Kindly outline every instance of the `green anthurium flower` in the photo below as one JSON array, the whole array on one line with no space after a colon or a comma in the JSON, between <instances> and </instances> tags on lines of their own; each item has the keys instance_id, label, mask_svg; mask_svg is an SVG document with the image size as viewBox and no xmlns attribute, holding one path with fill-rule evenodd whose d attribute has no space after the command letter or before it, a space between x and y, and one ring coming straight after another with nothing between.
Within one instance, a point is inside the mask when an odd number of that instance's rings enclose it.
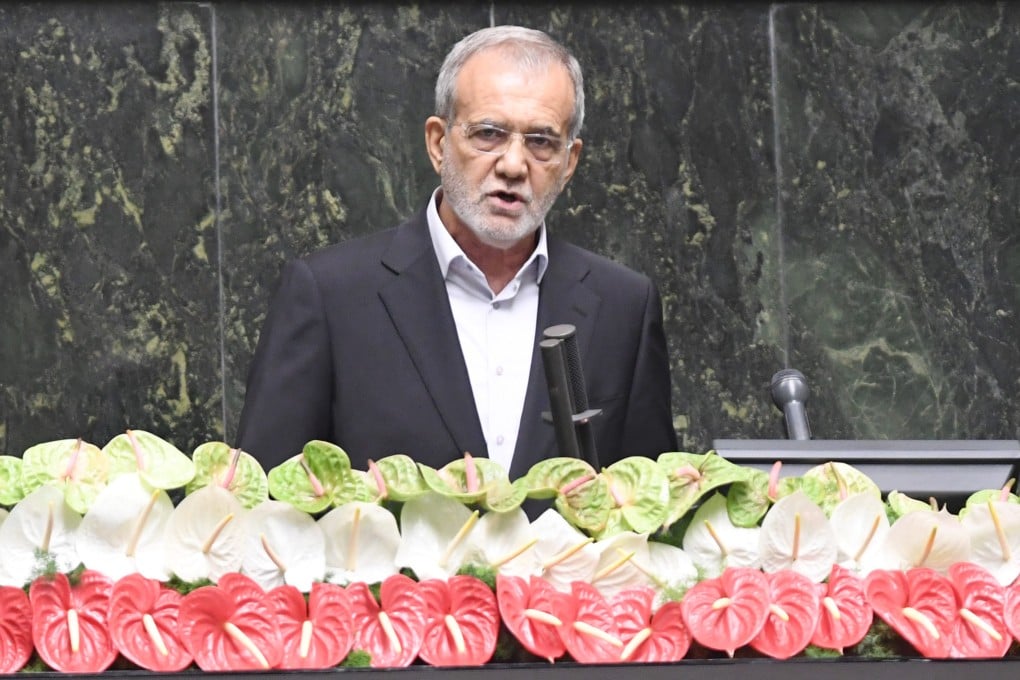
<instances>
[{"instance_id":1,"label":"green anthurium flower","mask_svg":"<svg viewBox=\"0 0 1020 680\"><path fill-rule=\"evenodd\" d=\"M890 512L890 521L893 522L905 515L913 512L922 511L929 511L933 509L930 504L920 500L911 497L896 490L892 490L887 495L887 502Z\"/></svg>"},{"instance_id":2,"label":"green anthurium flower","mask_svg":"<svg viewBox=\"0 0 1020 680\"><path fill-rule=\"evenodd\" d=\"M368 483L376 488L377 494L382 498L399 502L404 502L428 493L429 488L423 479L417 463L409 456L402 454L395 454L383 458L370 464L367 479Z\"/></svg>"},{"instance_id":3,"label":"green anthurium flower","mask_svg":"<svg viewBox=\"0 0 1020 680\"><path fill-rule=\"evenodd\" d=\"M491 486L504 480L508 481L508 475L500 464L487 458L476 458L465 454L465 458L455 460L438 470L419 463L419 469L426 486L432 491L446 497L458 500L467 505L481 502L487 495Z\"/></svg>"},{"instance_id":4,"label":"green anthurium flower","mask_svg":"<svg viewBox=\"0 0 1020 680\"><path fill-rule=\"evenodd\" d=\"M776 500L782 499L799 491L804 494L817 505L821 506L823 500L828 494L827 488L823 482L817 478L802 476L804 477L787 477L779 480Z\"/></svg>"},{"instance_id":5,"label":"green anthurium flower","mask_svg":"<svg viewBox=\"0 0 1020 680\"><path fill-rule=\"evenodd\" d=\"M313 474L300 453L270 470L267 476L269 494L276 499L287 503L299 510L314 515L331 507L332 501L318 477Z\"/></svg>"},{"instance_id":6,"label":"green anthurium flower","mask_svg":"<svg viewBox=\"0 0 1020 680\"><path fill-rule=\"evenodd\" d=\"M599 535L605 531L613 504L607 480L600 475L589 478L581 477L573 480L560 488L560 492L556 497L555 506L565 519L576 527L593 535Z\"/></svg>"},{"instance_id":7,"label":"green anthurium flower","mask_svg":"<svg viewBox=\"0 0 1020 680\"><path fill-rule=\"evenodd\" d=\"M645 457L627 457L613 464L601 474L608 484L612 505L607 528L614 527L613 532L631 530L637 533L649 533L655 531L662 525L668 511L667 505L670 498L669 482L661 467L652 459ZM619 515L620 521L616 521L614 515Z\"/></svg>"},{"instance_id":8,"label":"green anthurium flower","mask_svg":"<svg viewBox=\"0 0 1020 680\"><path fill-rule=\"evenodd\" d=\"M101 449L80 439L76 440L67 439L38 444L27 449L23 454L22 477L23 492L27 495L46 483L62 488L66 504L79 513L84 514L109 480L109 459Z\"/></svg>"},{"instance_id":9,"label":"green anthurium flower","mask_svg":"<svg viewBox=\"0 0 1020 680\"><path fill-rule=\"evenodd\" d=\"M526 487L520 479L512 483L505 479L498 480L489 486L486 494L481 503L485 510L498 513L506 513L518 509L527 497Z\"/></svg>"},{"instance_id":10,"label":"green anthurium flower","mask_svg":"<svg viewBox=\"0 0 1020 680\"><path fill-rule=\"evenodd\" d=\"M811 498L824 511L827 516L831 516L832 511L842 500L859 493L866 493L881 498L881 491L877 484L863 473L850 465L839 462L828 462L807 470L802 477L806 479L811 479L820 483L817 488L818 498ZM810 493L809 489L805 489L805 493Z\"/></svg>"},{"instance_id":11,"label":"green anthurium flower","mask_svg":"<svg viewBox=\"0 0 1020 680\"><path fill-rule=\"evenodd\" d=\"M337 445L321 440L312 440L305 444L301 454L287 461L279 467L285 468L274 476L272 489L274 497L313 514L332 506L338 506L351 501L373 502L376 496L362 474L352 470L348 455Z\"/></svg>"},{"instance_id":12,"label":"green anthurium flower","mask_svg":"<svg viewBox=\"0 0 1020 680\"><path fill-rule=\"evenodd\" d=\"M195 477L195 465L189 457L174 446L157 436L141 430L128 430L109 441L103 449L110 460L111 478L121 473L137 472L142 480L155 489L169 490L183 487Z\"/></svg>"},{"instance_id":13,"label":"green anthurium flower","mask_svg":"<svg viewBox=\"0 0 1020 680\"><path fill-rule=\"evenodd\" d=\"M669 486L669 508L663 523L667 528L682 517L709 491L721 486L746 479L748 475L748 469L734 464L720 457L713 450L705 454L695 454L683 452L671 452L660 454L656 463L661 467L667 478Z\"/></svg>"},{"instance_id":14,"label":"green anthurium flower","mask_svg":"<svg viewBox=\"0 0 1020 680\"><path fill-rule=\"evenodd\" d=\"M988 502L1004 502L1012 504L1020 504L1020 498L1015 494L998 489L984 489L976 492L970 495L965 502L964 507L960 509L959 515L961 519L966 516L970 509L976 506L985 507ZM2 484L2 472L0 472L0 484ZM0 503L4 503L1 498Z\"/></svg>"},{"instance_id":15,"label":"green anthurium flower","mask_svg":"<svg viewBox=\"0 0 1020 680\"><path fill-rule=\"evenodd\" d=\"M0 455L0 505L11 506L23 499L25 495L21 479L23 462L21 458L4 455Z\"/></svg>"},{"instance_id":16,"label":"green anthurium flower","mask_svg":"<svg viewBox=\"0 0 1020 680\"><path fill-rule=\"evenodd\" d=\"M771 506L773 501L768 497L768 489L769 477L767 473L759 470L750 469L748 478L733 483L727 493L726 498L727 511L731 521L735 526L747 528L757 526Z\"/></svg>"},{"instance_id":17,"label":"green anthurium flower","mask_svg":"<svg viewBox=\"0 0 1020 680\"><path fill-rule=\"evenodd\" d=\"M196 471L194 478L186 485L185 490L188 495L206 486L215 485L226 489L236 496L243 507L249 509L268 499L268 482L266 474L258 461L249 454L238 449L234 449L222 442L207 442L197 447L192 456Z\"/></svg>"},{"instance_id":18,"label":"green anthurium flower","mask_svg":"<svg viewBox=\"0 0 1020 680\"><path fill-rule=\"evenodd\" d=\"M531 467L525 478L528 497L535 499L551 499L557 496L561 488L579 479L593 479L597 473L589 464L580 459L568 457L556 457L543 460Z\"/></svg>"}]
</instances>

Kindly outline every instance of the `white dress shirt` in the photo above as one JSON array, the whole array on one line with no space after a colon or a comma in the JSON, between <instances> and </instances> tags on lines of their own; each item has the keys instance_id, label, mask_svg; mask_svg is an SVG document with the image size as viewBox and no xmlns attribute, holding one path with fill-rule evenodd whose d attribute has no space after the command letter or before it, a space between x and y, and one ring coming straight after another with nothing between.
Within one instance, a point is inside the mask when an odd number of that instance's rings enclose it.
<instances>
[{"instance_id":1,"label":"white dress shirt","mask_svg":"<svg viewBox=\"0 0 1020 680\"><path fill-rule=\"evenodd\" d=\"M497 294L492 291L482 271L470 261L441 222L436 205L437 189L427 207L427 218L431 237L445 283L479 418L488 449L488 456L509 471L518 435L534 348L540 283L549 261L544 223L540 228L537 247L509 284Z\"/></svg>"}]
</instances>

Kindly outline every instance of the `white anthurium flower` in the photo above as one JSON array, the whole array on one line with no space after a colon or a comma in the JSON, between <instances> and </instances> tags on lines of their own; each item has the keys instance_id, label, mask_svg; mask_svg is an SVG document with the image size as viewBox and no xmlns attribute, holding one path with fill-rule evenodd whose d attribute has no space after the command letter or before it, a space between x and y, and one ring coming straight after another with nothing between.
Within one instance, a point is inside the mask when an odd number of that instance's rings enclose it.
<instances>
[{"instance_id":1,"label":"white anthurium flower","mask_svg":"<svg viewBox=\"0 0 1020 680\"><path fill-rule=\"evenodd\" d=\"M674 599L677 593L684 592L698 582L698 570L690 556L680 548L667 544L654 541L648 541L648 564L635 563L641 570L646 572L657 594L656 608L670 599Z\"/></svg>"},{"instance_id":2,"label":"white anthurium flower","mask_svg":"<svg viewBox=\"0 0 1020 680\"><path fill-rule=\"evenodd\" d=\"M882 562L882 546L890 527L884 504L880 498L868 493L859 493L848 497L834 508L830 520L831 525L837 541L838 553L837 559L841 566L850 569L862 577L879 567Z\"/></svg>"},{"instance_id":3,"label":"white anthurium flower","mask_svg":"<svg viewBox=\"0 0 1020 680\"><path fill-rule=\"evenodd\" d=\"M377 583L398 572L395 560L401 539L395 516L388 509L373 503L353 501L334 508L318 520L326 541L325 549L327 580L344 585L354 582Z\"/></svg>"},{"instance_id":4,"label":"white anthurium flower","mask_svg":"<svg viewBox=\"0 0 1020 680\"><path fill-rule=\"evenodd\" d=\"M138 473L126 473L117 477L101 490L84 516L77 532L76 548L84 567L100 572L116 581L132 573L140 573L147 578L165 581L171 578L164 561L164 529L175 508L166 490L155 489L143 481Z\"/></svg>"},{"instance_id":5,"label":"white anthurium flower","mask_svg":"<svg viewBox=\"0 0 1020 680\"><path fill-rule=\"evenodd\" d=\"M471 511L459 501L431 492L406 502L403 506L400 514L401 542L395 560L397 568L411 568L420 581L432 578L445 579L455 574L468 558L475 562L474 555L478 552L471 537L479 518L479 513Z\"/></svg>"},{"instance_id":6,"label":"white anthurium flower","mask_svg":"<svg viewBox=\"0 0 1020 680\"><path fill-rule=\"evenodd\" d=\"M243 549L243 537L240 519L246 511L235 495L219 485L210 484L186 496L175 509L167 524L165 534L165 555L167 568L185 582L194 582L206 579L217 582L224 573L240 571Z\"/></svg>"},{"instance_id":7,"label":"white anthurium flower","mask_svg":"<svg viewBox=\"0 0 1020 680\"><path fill-rule=\"evenodd\" d=\"M960 521L970 536L971 546L971 561L985 568L994 575L1000 584L1007 586L1014 582L1020 574L1020 505L1001 501L989 501L985 504L972 505Z\"/></svg>"},{"instance_id":8,"label":"white anthurium flower","mask_svg":"<svg viewBox=\"0 0 1020 680\"><path fill-rule=\"evenodd\" d=\"M837 557L837 542L830 523L823 510L800 490L778 500L767 513L762 523L759 539L759 553L763 571L771 573L790 568L817 583L822 582L829 575Z\"/></svg>"},{"instance_id":9,"label":"white anthurium flower","mask_svg":"<svg viewBox=\"0 0 1020 680\"><path fill-rule=\"evenodd\" d=\"M599 561L600 551L593 543L593 539L585 535L568 522L559 512L550 508L543 512L531 525L533 533L539 539L533 550L539 563L538 574L557 589L563 592L570 592L572 582L577 581L589 582L594 574Z\"/></svg>"},{"instance_id":10,"label":"white anthurium flower","mask_svg":"<svg viewBox=\"0 0 1020 680\"><path fill-rule=\"evenodd\" d=\"M905 570L917 567L928 567L944 573L954 562L969 561L971 557L971 542L970 535L957 518L946 511L928 511L920 510L901 516L891 527L885 538L882 551L885 568Z\"/></svg>"},{"instance_id":11,"label":"white anthurium flower","mask_svg":"<svg viewBox=\"0 0 1020 680\"><path fill-rule=\"evenodd\" d=\"M595 572L590 581L600 592L609 597L627 588L653 585L647 571L650 561L647 535L630 532L620 532L607 539L596 542L595 546L599 549L599 558Z\"/></svg>"},{"instance_id":12,"label":"white anthurium flower","mask_svg":"<svg viewBox=\"0 0 1020 680\"><path fill-rule=\"evenodd\" d=\"M76 547L76 534L82 517L67 505L61 488L47 484L39 487L15 505L0 528L0 585L22 587L52 564L58 572L67 573L76 568L80 562Z\"/></svg>"},{"instance_id":13,"label":"white anthurium flower","mask_svg":"<svg viewBox=\"0 0 1020 680\"><path fill-rule=\"evenodd\" d=\"M760 527L736 527L730 520L727 510L725 496L715 493L698 507L684 536L682 547L706 578L718 577L727 567L758 567L760 562L758 550Z\"/></svg>"},{"instance_id":14,"label":"white anthurium flower","mask_svg":"<svg viewBox=\"0 0 1020 680\"><path fill-rule=\"evenodd\" d=\"M275 500L268 500L260 503L246 513L240 521L243 542L241 571L250 577L266 590L285 584L294 586L304 593L310 592L313 582L322 580L325 573L325 538L321 528L310 515L297 509L288 503Z\"/></svg>"},{"instance_id":15,"label":"white anthurium flower","mask_svg":"<svg viewBox=\"0 0 1020 680\"><path fill-rule=\"evenodd\" d=\"M483 566L490 568L502 575L527 578L539 573L541 565L535 549L538 539L525 512L521 508L506 512L489 512L482 516L472 534L472 542L481 552L481 562Z\"/></svg>"}]
</instances>

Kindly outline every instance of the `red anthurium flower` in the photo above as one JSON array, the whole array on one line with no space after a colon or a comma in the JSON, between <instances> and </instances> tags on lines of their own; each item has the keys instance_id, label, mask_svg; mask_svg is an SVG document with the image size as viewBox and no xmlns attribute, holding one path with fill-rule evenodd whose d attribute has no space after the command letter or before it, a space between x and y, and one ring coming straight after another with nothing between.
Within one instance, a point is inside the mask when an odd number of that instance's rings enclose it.
<instances>
[{"instance_id":1,"label":"red anthurium flower","mask_svg":"<svg viewBox=\"0 0 1020 680\"><path fill-rule=\"evenodd\" d=\"M425 612L425 601L417 582L402 574L395 574L383 580L378 604L366 584L358 582L348 586L347 591L351 600L355 639L354 646L371 653L371 667L406 667L416 658L421 647L426 623Z\"/></svg>"},{"instance_id":2,"label":"red anthurium flower","mask_svg":"<svg viewBox=\"0 0 1020 680\"><path fill-rule=\"evenodd\" d=\"M1018 579L1005 588L1004 609L1004 620L1008 630L1015 640L1020 641L1020 579Z\"/></svg>"},{"instance_id":3,"label":"red anthurium flower","mask_svg":"<svg viewBox=\"0 0 1020 680\"><path fill-rule=\"evenodd\" d=\"M323 669L338 665L348 654L353 644L354 637L352 607L348 593L340 585L316 582L312 586L307 602L299 589L290 585L279 586L269 591L267 596L274 610L283 641L283 658L277 667L288 669Z\"/></svg>"},{"instance_id":4,"label":"red anthurium flower","mask_svg":"<svg viewBox=\"0 0 1020 680\"><path fill-rule=\"evenodd\" d=\"M557 591L550 583L534 575L527 581L520 577L497 575L497 600L501 617L507 628L529 652L552 662L564 654L566 648L557 630L563 624L553 613L557 606L557 600L568 596Z\"/></svg>"},{"instance_id":5,"label":"red anthurium flower","mask_svg":"<svg viewBox=\"0 0 1020 680\"><path fill-rule=\"evenodd\" d=\"M758 634L768 617L770 600L768 581L762 571L747 567L729 567L718 578L703 580L687 591L682 603L682 610L684 621L694 638L701 644L711 649L724 650L731 656L736 649L747 644Z\"/></svg>"},{"instance_id":6,"label":"red anthurium flower","mask_svg":"<svg viewBox=\"0 0 1020 680\"><path fill-rule=\"evenodd\" d=\"M875 613L907 640L920 653L929 658L944 658L949 655L952 639L952 631L958 608L953 586L946 577L929 568L915 568L905 572L894 570L874 570L864 579L867 598Z\"/></svg>"},{"instance_id":7,"label":"red anthurium flower","mask_svg":"<svg viewBox=\"0 0 1020 680\"><path fill-rule=\"evenodd\" d=\"M179 616L179 635L201 669L207 671L270 669L279 665L283 655L282 639L272 604L261 589L249 578L239 574L228 574L221 579L221 585L198 588L187 595L181 600Z\"/></svg>"},{"instance_id":8,"label":"red anthurium flower","mask_svg":"<svg viewBox=\"0 0 1020 680\"><path fill-rule=\"evenodd\" d=\"M867 601L863 580L850 570L838 565L833 565L827 584L818 584L821 605L819 617L811 642L817 646L842 652L844 648L857 644L867 633L873 621L873 610Z\"/></svg>"},{"instance_id":9,"label":"red anthurium flower","mask_svg":"<svg viewBox=\"0 0 1020 680\"><path fill-rule=\"evenodd\" d=\"M960 562L950 566L948 574L956 593L960 611L953 629L950 656L957 658L1002 658L1010 647L1012 640L1004 620L1005 589L988 570L974 563Z\"/></svg>"},{"instance_id":10,"label":"red anthurium flower","mask_svg":"<svg viewBox=\"0 0 1020 680\"><path fill-rule=\"evenodd\" d=\"M689 649L692 637L683 620L680 602L668 602L652 613L655 596L654 590L650 588L634 588L620 591L610 601L620 637L624 644L619 657L620 661L647 662L670 662L682 660Z\"/></svg>"},{"instance_id":11,"label":"red anthurium flower","mask_svg":"<svg viewBox=\"0 0 1020 680\"><path fill-rule=\"evenodd\" d=\"M60 672L91 673L103 671L111 665L117 656L107 625L107 620L112 581L98 572L87 570L80 575L78 583L72 586L64 574L57 574L52 578L40 577L31 584L29 594L33 614L32 633L35 648L44 662L50 667Z\"/></svg>"},{"instance_id":12,"label":"red anthurium flower","mask_svg":"<svg viewBox=\"0 0 1020 680\"><path fill-rule=\"evenodd\" d=\"M566 649L574 660L581 663L605 663L619 660L624 647L618 632L612 607L597 588L589 583L574 581L570 596L564 595L556 600L553 613L563 624L556 629Z\"/></svg>"},{"instance_id":13,"label":"red anthurium flower","mask_svg":"<svg viewBox=\"0 0 1020 680\"><path fill-rule=\"evenodd\" d=\"M751 640L750 645L759 652L778 659L786 659L799 653L808 645L815 630L819 616L820 596L814 582L801 573L787 569L765 575L769 582L770 596L769 614L760 632Z\"/></svg>"},{"instance_id":14,"label":"red anthurium flower","mask_svg":"<svg viewBox=\"0 0 1020 680\"><path fill-rule=\"evenodd\" d=\"M433 579L423 581L420 585L426 604L426 623L423 643L418 655L427 663L434 666L455 666L480 665L486 663L494 652L499 631L500 619L495 595L489 587L479 579L465 575L456 575L447 580Z\"/></svg>"},{"instance_id":15,"label":"red anthurium flower","mask_svg":"<svg viewBox=\"0 0 1020 680\"><path fill-rule=\"evenodd\" d=\"M117 651L139 666L148 670L171 672L183 670L191 664L192 656L178 636L178 613L182 596L177 592L164 587L159 582L136 573L122 578L113 585L108 614L110 635Z\"/></svg>"},{"instance_id":16,"label":"red anthurium flower","mask_svg":"<svg viewBox=\"0 0 1020 680\"><path fill-rule=\"evenodd\" d=\"M9 586L0 586L0 673L13 673L21 670L28 661L33 650L32 631L32 610L29 598L23 589Z\"/></svg>"}]
</instances>

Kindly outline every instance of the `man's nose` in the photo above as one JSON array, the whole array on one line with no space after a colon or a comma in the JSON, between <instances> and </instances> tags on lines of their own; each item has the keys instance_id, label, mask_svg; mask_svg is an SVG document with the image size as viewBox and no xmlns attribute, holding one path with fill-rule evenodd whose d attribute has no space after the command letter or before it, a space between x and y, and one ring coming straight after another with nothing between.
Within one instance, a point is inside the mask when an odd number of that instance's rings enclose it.
<instances>
[{"instance_id":1,"label":"man's nose","mask_svg":"<svg viewBox=\"0 0 1020 680\"><path fill-rule=\"evenodd\" d=\"M523 135L513 135L509 141L507 148L498 159L496 168L498 173L508 177L521 177L527 174L528 166L528 153L525 146Z\"/></svg>"}]
</instances>

